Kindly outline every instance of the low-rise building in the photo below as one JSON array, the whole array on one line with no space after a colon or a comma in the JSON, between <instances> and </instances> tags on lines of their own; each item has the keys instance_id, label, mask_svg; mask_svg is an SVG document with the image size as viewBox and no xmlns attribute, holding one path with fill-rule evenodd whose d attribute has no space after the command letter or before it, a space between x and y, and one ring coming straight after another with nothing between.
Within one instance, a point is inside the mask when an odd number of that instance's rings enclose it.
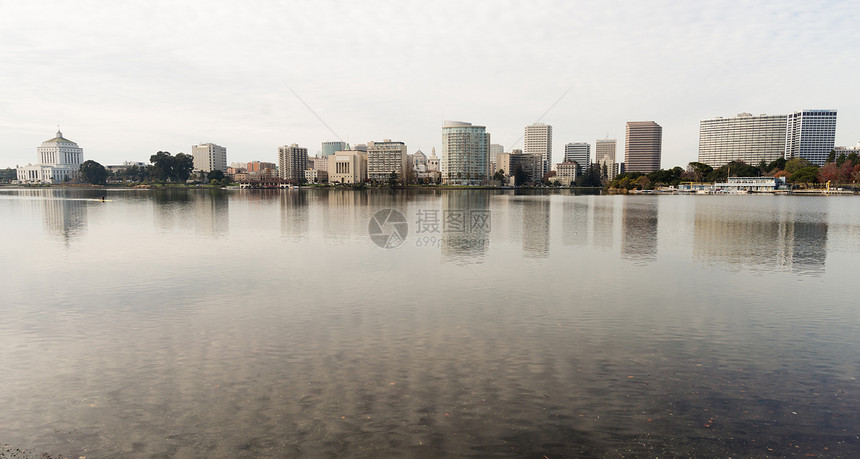
<instances>
[{"instance_id":1,"label":"low-rise building","mask_svg":"<svg viewBox=\"0 0 860 459\"><path fill-rule=\"evenodd\" d=\"M361 183L365 181L367 177L367 157L362 151L354 150L338 151L328 157L328 179L330 183L339 183L348 184Z\"/></svg>"},{"instance_id":2,"label":"low-rise building","mask_svg":"<svg viewBox=\"0 0 860 459\"><path fill-rule=\"evenodd\" d=\"M326 170L308 169L305 172L305 181L308 183L326 183L328 180L328 173Z\"/></svg>"},{"instance_id":3,"label":"low-rise building","mask_svg":"<svg viewBox=\"0 0 860 459\"><path fill-rule=\"evenodd\" d=\"M571 161L559 163L556 164L556 173L555 180L559 182L563 186L572 186L575 182L578 176L578 163Z\"/></svg>"}]
</instances>

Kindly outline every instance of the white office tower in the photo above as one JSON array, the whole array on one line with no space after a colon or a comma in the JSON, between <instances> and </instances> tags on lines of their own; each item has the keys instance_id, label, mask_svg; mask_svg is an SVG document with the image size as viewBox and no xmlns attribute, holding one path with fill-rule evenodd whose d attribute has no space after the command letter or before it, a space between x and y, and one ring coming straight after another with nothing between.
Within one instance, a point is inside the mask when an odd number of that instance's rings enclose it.
<instances>
[{"instance_id":1,"label":"white office tower","mask_svg":"<svg viewBox=\"0 0 860 459\"><path fill-rule=\"evenodd\" d=\"M535 154L540 155L542 159L541 172L541 177L551 170L552 158L552 126L541 123L537 123L525 127L524 145L523 154Z\"/></svg>"},{"instance_id":2,"label":"white office tower","mask_svg":"<svg viewBox=\"0 0 860 459\"><path fill-rule=\"evenodd\" d=\"M700 121L698 162L717 168L734 161L742 161L751 165L757 165L762 161L769 163L782 157L785 152L786 124L787 115L765 115L754 116L749 113L741 113L734 117L726 118L718 117Z\"/></svg>"},{"instance_id":3,"label":"white office tower","mask_svg":"<svg viewBox=\"0 0 860 459\"><path fill-rule=\"evenodd\" d=\"M785 147L785 159L799 157L807 160L811 163L820 166L826 163L829 153L834 148L837 110L803 110L788 115L787 120Z\"/></svg>"},{"instance_id":4,"label":"white office tower","mask_svg":"<svg viewBox=\"0 0 860 459\"><path fill-rule=\"evenodd\" d=\"M278 165L280 178L286 180L293 180L300 183L304 178L307 167L307 148L300 147L296 144L280 146L278 151L279 161Z\"/></svg>"},{"instance_id":5,"label":"white office tower","mask_svg":"<svg viewBox=\"0 0 860 459\"><path fill-rule=\"evenodd\" d=\"M565 145L564 162L576 162L582 170L588 167L591 162L590 149L590 144L582 142L576 143L569 143Z\"/></svg>"},{"instance_id":6,"label":"white office tower","mask_svg":"<svg viewBox=\"0 0 860 459\"><path fill-rule=\"evenodd\" d=\"M396 176L396 181L402 181L405 176L407 165L407 148L404 142L394 141L386 139L381 142L368 142L367 147L367 157L368 179L379 182L386 182L390 180L392 173Z\"/></svg>"}]
</instances>

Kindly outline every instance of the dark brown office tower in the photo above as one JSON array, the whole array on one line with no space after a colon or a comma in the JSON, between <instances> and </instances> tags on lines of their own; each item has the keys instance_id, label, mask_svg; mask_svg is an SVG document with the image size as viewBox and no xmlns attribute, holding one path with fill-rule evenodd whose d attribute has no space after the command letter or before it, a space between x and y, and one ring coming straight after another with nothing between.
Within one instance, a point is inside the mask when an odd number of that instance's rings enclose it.
<instances>
[{"instance_id":1,"label":"dark brown office tower","mask_svg":"<svg viewBox=\"0 0 860 459\"><path fill-rule=\"evenodd\" d=\"M627 122L626 127L625 156L625 172L637 172L648 173L660 169L661 161L662 127L653 121L639 121L635 122Z\"/></svg>"}]
</instances>

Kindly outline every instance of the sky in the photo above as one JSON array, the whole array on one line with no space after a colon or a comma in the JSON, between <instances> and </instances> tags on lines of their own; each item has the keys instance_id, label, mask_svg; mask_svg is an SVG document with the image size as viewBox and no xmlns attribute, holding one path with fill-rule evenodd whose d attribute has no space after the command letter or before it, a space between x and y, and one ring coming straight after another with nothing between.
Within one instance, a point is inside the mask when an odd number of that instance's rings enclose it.
<instances>
[{"instance_id":1,"label":"sky","mask_svg":"<svg viewBox=\"0 0 860 459\"><path fill-rule=\"evenodd\" d=\"M227 147L228 162L277 161L277 146L296 143L315 155L323 141L342 140L355 144L388 139L406 142L409 152L440 150L442 120L458 120L486 126L493 143L521 149L524 126L539 121L553 126L553 161L561 161L565 142L589 142L606 137L618 139L618 159L623 158L626 121L654 120L663 127L662 167L684 166L697 158L699 120L744 112L782 114L810 108L838 110L836 146L860 143L860 32L860 1L550 1L260 1L24 1L0 0L0 168L37 162L36 148L60 130L84 149L84 157L106 165L147 160L157 151L190 153L192 145L208 141Z\"/></svg>"}]
</instances>

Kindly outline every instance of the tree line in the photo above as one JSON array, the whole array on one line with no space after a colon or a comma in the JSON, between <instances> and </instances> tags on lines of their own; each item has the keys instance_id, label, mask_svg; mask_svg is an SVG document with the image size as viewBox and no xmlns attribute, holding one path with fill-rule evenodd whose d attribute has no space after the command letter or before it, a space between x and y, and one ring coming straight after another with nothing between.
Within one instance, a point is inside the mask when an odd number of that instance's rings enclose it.
<instances>
[{"instance_id":1,"label":"tree line","mask_svg":"<svg viewBox=\"0 0 860 459\"><path fill-rule=\"evenodd\" d=\"M109 180L123 182L133 182L137 183L150 182L173 183L184 183L190 178L193 171L193 156L182 153L174 155L165 151L159 151L155 154L150 156L150 164L143 166L134 165L112 172L96 161L88 160L80 166L81 180L86 183L103 185ZM225 179L223 171L213 171L207 174L207 180L213 180L218 183L222 183Z\"/></svg>"},{"instance_id":2,"label":"tree line","mask_svg":"<svg viewBox=\"0 0 860 459\"><path fill-rule=\"evenodd\" d=\"M793 158L788 160L780 158L770 162L762 161L757 165L751 165L741 161L733 161L717 168L698 162L690 162L686 170L677 166L671 169L654 171L650 173L630 172L620 174L608 182L606 186L611 189L652 189L663 186L677 186L683 182L726 182L728 177L785 177L787 182L802 187L810 187L829 182L833 185L838 184L853 187L860 179L860 157L855 153L847 154L843 153L839 154L834 150L830 154L825 165L820 167L803 158Z\"/></svg>"}]
</instances>

